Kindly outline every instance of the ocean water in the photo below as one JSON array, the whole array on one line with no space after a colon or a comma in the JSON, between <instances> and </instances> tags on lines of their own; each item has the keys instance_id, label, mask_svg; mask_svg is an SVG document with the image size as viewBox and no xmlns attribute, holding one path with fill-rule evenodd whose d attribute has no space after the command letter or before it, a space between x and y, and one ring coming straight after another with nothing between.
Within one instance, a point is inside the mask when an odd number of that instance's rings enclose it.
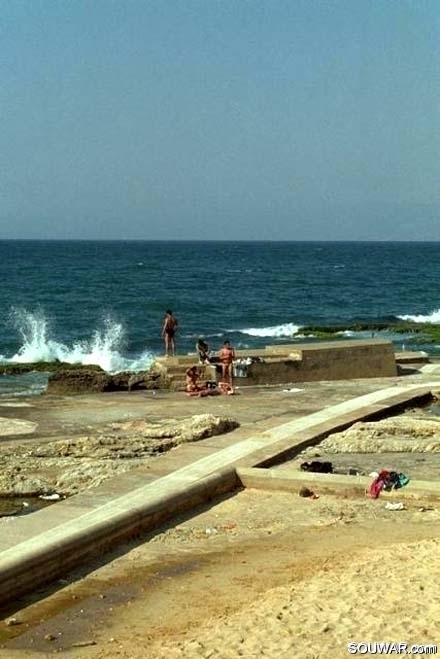
<instances>
[{"instance_id":1,"label":"ocean water","mask_svg":"<svg viewBox=\"0 0 440 659\"><path fill-rule=\"evenodd\" d=\"M306 325L348 325L356 321L392 322L400 318L421 322L440 322L440 243L194 242L31 241L0 241L0 268L2 285L0 289L0 363L61 360L72 363L98 364L110 372L145 369L162 350L161 327L165 310L170 307L179 319L177 351L183 354L193 351L197 336L203 336L215 351L227 337L238 348L253 348L275 343L305 341L300 328ZM30 374L21 378L0 378L0 393L41 391L45 380L43 375ZM423 349L429 353L440 354L440 346L430 343L424 345L416 335L391 335L385 331L379 335L393 340L400 349Z\"/></svg>"}]
</instances>

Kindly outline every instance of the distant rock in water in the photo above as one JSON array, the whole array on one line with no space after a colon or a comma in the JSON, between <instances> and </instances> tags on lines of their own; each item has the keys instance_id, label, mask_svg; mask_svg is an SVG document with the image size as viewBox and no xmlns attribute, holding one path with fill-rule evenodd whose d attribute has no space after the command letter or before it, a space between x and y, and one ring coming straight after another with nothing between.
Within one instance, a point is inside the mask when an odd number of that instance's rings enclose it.
<instances>
[{"instance_id":1,"label":"distant rock in water","mask_svg":"<svg viewBox=\"0 0 440 659\"><path fill-rule=\"evenodd\" d=\"M82 364L71 364L59 361L51 361L49 362L43 361L38 362L22 363L4 363L0 365L0 372L4 375L20 375L33 372L52 373L65 370L73 371L76 370L84 370L85 367L89 371L105 372L99 365L89 365L86 367Z\"/></svg>"}]
</instances>

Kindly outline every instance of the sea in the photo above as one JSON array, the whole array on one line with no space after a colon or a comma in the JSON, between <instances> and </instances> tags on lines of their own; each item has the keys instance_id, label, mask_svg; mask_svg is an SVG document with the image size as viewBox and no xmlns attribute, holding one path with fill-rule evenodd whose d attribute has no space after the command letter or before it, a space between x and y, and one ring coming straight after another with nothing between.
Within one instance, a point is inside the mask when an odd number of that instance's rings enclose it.
<instances>
[{"instance_id":1,"label":"sea","mask_svg":"<svg viewBox=\"0 0 440 659\"><path fill-rule=\"evenodd\" d=\"M170 308L179 320L176 344L178 355L192 352L199 335L216 351L227 338L238 349L315 340L301 332L304 326L341 326L340 338L368 338L373 333L347 331L350 325L360 322L393 324L400 319L423 323L440 323L440 242L233 242L83 241L40 241L4 240L0 243L0 373L2 364L58 360L74 364L97 364L108 372L145 370L163 350L161 329L165 311ZM47 374L30 373L22 376L1 375L0 395L17 396L40 394L46 386ZM398 350L423 350L429 354L440 355L440 345L423 341L418 334L401 335L384 330L374 335L392 340Z\"/></svg>"}]
</instances>

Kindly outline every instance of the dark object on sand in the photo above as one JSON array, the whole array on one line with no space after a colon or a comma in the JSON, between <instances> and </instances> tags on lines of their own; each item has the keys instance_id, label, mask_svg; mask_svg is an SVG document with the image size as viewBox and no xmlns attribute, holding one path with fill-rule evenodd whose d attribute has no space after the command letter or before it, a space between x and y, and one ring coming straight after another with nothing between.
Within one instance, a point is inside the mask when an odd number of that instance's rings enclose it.
<instances>
[{"instance_id":1,"label":"dark object on sand","mask_svg":"<svg viewBox=\"0 0 440 659\"><path fill-rule=\"evenodd\" d=\"M331 462L327 461L313 461L309 462L305 462L301 464L301 470L306 471L320 473L333 473L333 466Z\"/></svg>"},{"instance_id":2,"label":"dark object on sand","mask_svg":"<svg viewBox=\"0 0 440 659\"><path fill-rule=\"evenodd\" d=\"M313 491L308 488L304 486L302 486L299 491L299 496L303 497L304 498L309 498L313 496L314 495Z\"/></svg>"}]
</instances>

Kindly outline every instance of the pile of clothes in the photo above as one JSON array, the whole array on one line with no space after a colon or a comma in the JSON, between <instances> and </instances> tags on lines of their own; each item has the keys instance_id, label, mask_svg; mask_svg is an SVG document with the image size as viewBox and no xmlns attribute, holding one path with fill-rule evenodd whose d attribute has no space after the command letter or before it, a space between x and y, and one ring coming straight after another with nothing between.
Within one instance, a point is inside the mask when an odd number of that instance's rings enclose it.
<instances>
[{"instance_id":1,"label":"pile of clothes","mask_svg":"<svg viewBox=\"0 0 440 659\"><path fill-rule=\"evenodd\" d=\"M410 481L409 477L403 473L394 471L382 470L379 472L373 472L369 474L373 479L367 490L367 494L373 499L377 499L382 491L389 491L402 488L407 485ZM333 464L327 461L312 460L314 461L301 463L300 467L302 471L331 474L335 472ZM359 475L358 471L353 469L349 469L348 474Z\"/></svg>"},{"instance_id":2,"label":"pile of clothes","mask_svg":"<svg viewBox=\"0 0 440 659\"><path fill-rule=\"evenodd\" d=\"M371 498L377 499L382 491L382 490L389 491L401 488L408 484L410 480L408 476L400 472L382 470L379 472L373 472L369 475L373 477L373 479L368 489L368 493Z\"/></svg>"},{"instance_id":3,"label":"pile of clothes","mask_svg":"<svg viewBox=\"0 0 440 659\"><path fill-rule=\"evenodd\" d=\"M333 473L333 466L331 462L327 461L313 461L309 462L303 462L300 466L301 470L306 471L318 473Z\"/></svg>"}]
</instances>

